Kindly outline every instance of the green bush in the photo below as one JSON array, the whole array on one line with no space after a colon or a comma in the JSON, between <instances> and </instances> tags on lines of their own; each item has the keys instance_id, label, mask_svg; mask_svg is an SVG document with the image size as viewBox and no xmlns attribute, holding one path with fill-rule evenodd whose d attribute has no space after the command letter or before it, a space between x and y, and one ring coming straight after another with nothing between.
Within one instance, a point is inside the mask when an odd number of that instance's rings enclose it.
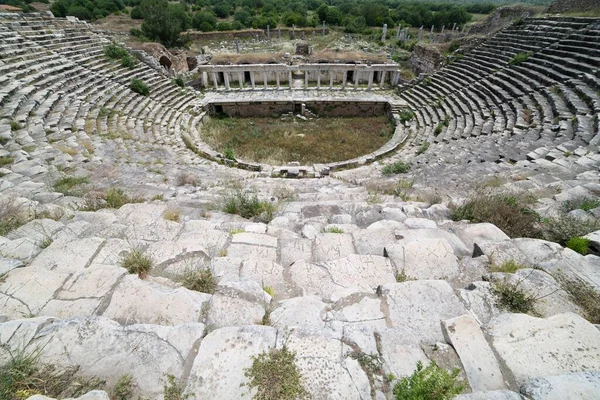
<instances>
[{"instance_id":1,"label":"green bush","mask_svg":"<svg viewBox=\"0 0 600 400\"><path fill-rule=\"evenodd\" d=\"M465 385L458 377L460 370L456 369L449 371L439 368L433 360L428 366L424 368L422 362L418 361L416 370L411 376L403 378L394 385L393 392L395 400L450 400L460 393L465 389Z\"/></svg>"},{"instance_id":2,"label":"green bush","mask_svg":"<svg viewBox=\"0 0 600 400\"><path fill-rule=\"evenodd\" d=\"M284 345L282 349L273 349L253 357L253 362L251 367L245 370L245 376L250 379L246 385L252 390L256 390L253 399L266 400L296 400L309 398L309 393L305 388L302 381L302 377L296 363L296 355Z\"/></svg>"},{"instance_id":3,"label":"green bush","mask_svg":"<svg viewBox=\"0 0 600 400\"><path fill-rule=\"evenodd\" d=\"M227 197L226 197L224 205L222 210L227 213L232 214L236 214L248 219L254 219L263 222L269 222L273 217L275 210L275 206L269 202L259 200L256 194L252 195L239 191Z\"/></svg>"},{"instance_id":4,"label":"green bush","mask_svg":"<svg viewBox=\"0 0 600 400\"><path fill-rule=\"evenodd\" d=\"M399 113L400 120L404 123L413 119L414 117L414 113L410 110L401 110Z\"/></svg>"},{"instance_id":5,"label":"green bush","mask_svg":"<svg viewBox=\"0 0 600 400\"><path fill-rule=\"evenodd\" d=\"M133 249L125 254L122 258L121 262L121 266L127 270L131 274L138 274L140 279L144 279L149 273L153 266L153 262L151 258L143 253L140 249Z\"/></svg>"},{"instance_id":6,"label":"green bush","mask_svg":"<svg viewBox=\"0 0 600 400\"><path fill-rule=\"evenodd\" d=\"M111 188L106 192L105 196L105 200L107 203L108 207L117 209L124 205L132 202L130 197L120 188Z\"/></svg>"},{"instance_id":7,"label":"green bush","mask_svg":"<svg viewBox=\"0 0 600 400\"><path fill-rule=\"evenodd\" d=\"M563 212L567 213L574 210L578 209L586 211L589 211L595 208L600 207L600 200L596 198L582 197L574 199L563 202L562 207Z\"/></svg>"},{"instance_id":8,"label":"green bush","mask_svg":"<svg viewBox=\"0 0 600 400\"><path fill-rule=\"evenodd\" d=\"M436 137L440 135L443 129L443 125L442 123L438 123L435 128L433 134Z\"/></svg>"},{"instance_id":9,"label":"green bush","mask_svg":"<svg viewBox=\"0 0 600 400\"><path fill-rule=\"evenodd\" d=\"M0 156L0 167L10 164L14 161L14 158L9 156Z\"/></svg>"},{"instance_id":10,"label":"green bush","mask_svg":"<svg viewBox=\"0 0 600 400\"><path fill-rule=\"evenodd\" d=\"M388 164L383 167L382 172L383 175L390 175L394 174L405 173L409 171L410 169L410 165L405 163L401 161L398 161L392 164Z\"/></svg>"},{"instance_id":11,"label":"green bush","mask_svg":"<svg viewBox=\"0 0 600 400\"><path fill-rule=\"evenodd\" d=\"M532 53L517 53L509 62L510 65L519 65L522 63L527 61L531 54Z\"/></svg>"},{"instance_id":12,"label":"green bush","mask_svg":"<svg viewBox=\"0 0 600 400\"><path fill-rule=\"evenodd\" d=\"M225 159L234 160L235 162L235 151L230 147L226 147L223 152L223 156Z\"/></svg>"},{"instance_id":13,"label":"green bush","mask_svg":"<svg viewBox=\"0 0 600 400\"><path fill-rule=\"evenodd\" d=\"M583 255L585 255L588 253L589 249L590 240L586 238L582 237L573 237L567 241L566 246L567 247Z\"/></svg>"},{"instance_id":14,"label":"green bush","mask_svg":"<svg viewBox=\"0 0 600 400\"><path fill-rule=\"evenodd\" d=\"M526 313L536 315L535 306L536 298L533 296L526 293L523 289L519 288L519 283L499 282L495 282L492 286L492 290L496 297L498 307L507 311L514 313Z\"/></svg>"},{"instance_id":15,"label":"green bush","mask_svg":"<svg viewBox=\"0 0 600 400\"><path fill-rule=\"evenodd\" d=\"M582 308L584 317L592 324L600 324L600 293L594 287L587 283L578 279L575 280L567 278L564 274L560 274L556 277L562 287L570 296L573 301Z\"/></svg>"},{"instance_id":16,"label":"green bush","mask_svg":"<svg viewBox=\"0 0 600 400\"><path fill-rule=\"evenodd\" d=\"M54 183L53 187L53 191L64 194L66 196L81 196L81 190L74 190L74 188L83 184L89 183L89 179L86 177L80 177L66 176L59 179Z\"/></svg>"},{"instance_id":17,"label":"green bush","mask_svg":"<svg viewBox=\"0 0 600 400\"><path fill-rule=\"evenodd\" d=\"M217 285L217 281L211 269L209 268L201 268L199 269L191 269L185 272L179 279L180 283L187 289L204 293L213 294L216 290Z\"/></svg>"},{"instance_id":18,"label":"green bush","mask_svg":"<svg viewBox=\"0 0 600 400\"><path fill-rule=\"evenodd\" d=\"M130 87L131 90L141 95L146 96L150 93L149 87L141 80L136 78L135 78L131 80Z\"/></svg>"},{"instance_id":19,"label":"green bush","mask_svg":"<svg viewBox=\"0 0 600 400\"><path fill-rule=\"evenodd\" d=\"M174 83L178 86L182 88L186 87L185 86L185 83L183 79L184 78L178 77L174 79Z\"/></svg>"},{"instance_id":20,"label":"green bush","mask_svg":"<svg viewBox=\"0 0 600 400\"><path fill-rule=\"evenodd\" d=\"M462 205L455 208L450 217L455 221L466 220L471 222L478 223L486 222L494 224L512 238L523 237L529 237L540 238L541 232L539 225L539 216L532 210L528 206L524 201L516 197L497 194L486 194L480 193Z\"/></svg>"},{"instance_id":21,"label":"green bush","mask_svg":"<svg viewBox=\"0 0 600 400\"><path fill-rule=\"evenodd\" d=\"M12 120L14 121L10 121L11 132L12 131L17 131L23 128L23 126L16 121Z\"/></svg>"},{"instance_id":22,"label":"green bush","mask_svg":"<svg viewBox=\"0 0 600 400\"><path fill-rule=\"evenodd\" d=\"M425 141L420 147L417 151L417 155L419 155L425 153L428 149L430 145L431 144L427 141Z\"/></svg>"},{"instance_id":23,"label":"green bush","mask_svg":"<svg viewBox=\"0 0 600 400\"><path fill-rule=\"evenodd\" d=\"M542 238L566 246L568 241L572 238L577 237L581 237L600 229L600 223L596 220L591 219L587 220L564 215L559 217L546 220L542 223L543 234Z\"/></svg>"}]
</instances>

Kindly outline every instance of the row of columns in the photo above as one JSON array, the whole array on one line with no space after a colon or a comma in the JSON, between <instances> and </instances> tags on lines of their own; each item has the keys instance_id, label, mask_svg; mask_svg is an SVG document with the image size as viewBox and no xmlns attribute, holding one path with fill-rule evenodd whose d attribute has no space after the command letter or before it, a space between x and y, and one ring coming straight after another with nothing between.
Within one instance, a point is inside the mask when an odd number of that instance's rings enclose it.
<instances>
[{"instance_id":1,"label":"row of columns","mask_svg":"<svg viewBox=\"0 0 600 400\"><path fill-rule=\"evenodd\" d=\"M388 72L391 73L391 86L398 85L399 75L397 71L375 70L364 71L359 69L352 70L353 86L357 90L360 80L360 74L368 73L367 79L367 90L371 90L376 83L380 88L384 87ZM230 75L236 72L220 71L212 71L211 76L215 90L219 90L219 84L218 73L223 73L223 83L226 90L231 90ZM309 89L309 72L317 72L316 88L321 90L321 70L304 70L304 76L303 89ZM237 80L240 89L244 89L246 81L244 71L237 71ZM342 79L341 88L344 89L348 86L348 73L351 70L342 70ZM257 88L255 76L256 71L248 71L250 78L250 84L253 91ZM294 79L292 70L288 70L288 83L289 89L294 89ZM280 78L280 74L286 71L275 71L276 85L277 90L281 90ZM333 90L334 86L334 76L331 72L340 72L340 70L330 72L328 88ZM264 90L269 88L267 75L267 71L262 71ZM375 73L380 72L378 82L375 82Z\"/></svg>"}]
</instances>

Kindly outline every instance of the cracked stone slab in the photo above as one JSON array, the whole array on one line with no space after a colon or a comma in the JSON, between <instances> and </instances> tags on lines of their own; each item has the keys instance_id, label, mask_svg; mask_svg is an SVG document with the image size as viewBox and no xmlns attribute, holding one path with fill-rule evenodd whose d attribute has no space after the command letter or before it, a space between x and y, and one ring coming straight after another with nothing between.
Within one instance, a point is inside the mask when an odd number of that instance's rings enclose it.
<instances>
[{"instance_id":1,"label":"cracked stone slab","mask_svg":"<svg viewBox=\"0 0 600 400\"><path fill-rule=\"evenodd\" d=\"M225 248L229 235L228 233L216 230L203 230L199 231L185 232L180 235L176 242L180 247L186 251L203 251L212 257L216 256Z\"/></svg>"},{"instance_id":2,"label":"cracked stone slab","mask_svg":"<svg viewBox=\"0 0 600 400\"><path fill-rule=\"evenodd\" d=\"M418 279L442 279L451 280L455 278L460 272L458 261L449 243L444 239L422 239L418 241L401 242L397 244L389 245L385 247L385 253L391 260L397 271L403 271L409 276Z\"/></svg>"},{"instance_id":3,"label":"cracked stone slab","mask_svg":"<svg viewBox=\"0 0 600 400\"><path fill-rule=\"evenodd\" d=\"M450 230L459 237L470 252L473 252L475 242L484 240L493 241L504 241L510 239L507 235L494 225L489 223L476 223L478 224L458 225L455 226Z\"/></svg>"},{"instance_id":4,"label":"cracked stone slab","mask_svg":"<svg viewBox=\"0 0 600 400\"><path fill-rule=\"evenodd\" d=\"M0 276L3 275L16 268L19 268L24 266L24 264L21 260L9 258L0 258Z\"/></svg>"},{"instance_id":5,"label":"cracked stone slab","mask_svg":"<svg viewBox=\"0 0 600 400\"><path fill-rule=\"evenodd\" d=\"M176 347L153 332L136 331L105 318L99 317L90 317L67 320L49 319L37 326L37 331L31 340L31 331L20 327L13 333L10 344L13 351L24 344L28 352L39 351L39 357L46 362L60 367L79 366L79 373L84 376L96 376L107 381L107 385L114 386L119 376L130 374L144 395L153 398L162 397L165 374L181 377L187 356L179 353ZM201 339L204 329L200 325L195 339ZM164 327L173 331L173 337L177 340L177 327ZM0 334L0 344L6 343L5 337ZM13 326L22 321L9 321ZM5 323L0 325L0 333L3 329Z\"/></svg>"},{"instance_id":6,"label":"cracked stone slab","mask_svg":"<svg viewBox=\"0 0 600 400\"><path fill-rule=\"evenodd\" d=\"M279 250L280 264L285 267L287 267L299 260L303 260L308 262L312 261L312 251L313 241L309 239L299 238L291 238L287 239L279 239Z\"/></svg>"},{"instance_id":7,"label":"cracked stone slab","mask_svg":"<svg viewBox=\"0 0 600 400\"><path fill-rule=\"evenodd\" d=\"M69 274L61 272L53 271L38 267L25 267L11 270L6 277L3 283L0 283L0 307L2 315L7 315L14 318L20 318L32 315L38 315L43 307L54 297L56 292L60 290L65 282L69 278Z\"/></svg>"},{"instance_id":8,"label":"cracked stone slab","mask_svg":"<svg viewBox=\"0 0 600 400\"><path fill-rule=\"evenodd\" d=\"M566 399L579 400L596 399L600 398L600 371L590 371L588 372L580 372L544 377L536 378L526 382L521 386L520 391L523 394L534 400L559 400Z\"/></svg>"},{"instance_id":9,"label":"cracked stone slab","mask_svg":"<svg viewBox=\"0 0 600 400\"><path fill-rule=\"evenodd\" d=\"M465 394L461 394L455 397L454 400L526 400L523 396L518 393L512 391L506 390L498 390L494 391L482 391L471 393Z\"/></svg>"},{"instance_id":10,"label":"cracked stone slab","mask_svg":"<svg viewBox=\"0 0 600 400\"><path fill-rule=\"evenodd\" d=\"M384 256L384 249L386 245L397 242L393 230L383 228L375 229L369 228L365 230L359 230L352 233L356 250L358 254Z\"/></svg>"},{"instance_id":11,"label":"cracked stone slab","mask_svg":"<svg viewBox=\"0 0 600 400\"><path fill-rule=\"evenodd\" d=\"M245 385L249 381L245 374L245 369L252 366L252 357L275 347L277 339L277 330L271 327L254 325L237 327L227 327L215 330L207 335L202 341L192 367L186 387L186 392L194 394L196 400L231 399L237 399L249 396L249 390Z\"/></svg>"},{"instance_id":12,"label":"cracked stone slab","mask_svg":"<svg viewBox=\"0 0 600 400\"><path fill-rule=\"evenodd\" d=\"M441 327L441 321L462 315L467 313L467 311L446 281L436 280L428 280L426 281L412 281L384 285L382 289L387 306L388 326L395 328L404 332L404 340L415 344L426 343L445 342Z\"/></svg>"},{"instance_id":13,"label":"cracked stone slab","mask_svg":"<svg viewBox=\"0 0 600 400\"><path fill-rule=\"evenodd\" d=\"M420 241L426 239L445 239L450 245L457 256L470 256L472 253L455 234L441 229L406 229L404 230L400 229L395 231L396 236L398 239L402 239L406 242Z\"/></svg>"},{"instance_id":14,"label":"cracked stone slab","mask_svg":"<svg viewBox=\"0 0 600 400\"><path fill-rule=\"evenodd\" d=\"M39 267L62 272L76 272L88 266L91 261L96 254L100 247L104 243L104 239L98 238L86 238L70 241L72 242L53 242L50 246L45 249L29 264L33 267Z\"/></svg>"},{"instance_id":15,"label":"cracked stone slab","mask_svg":"<svg viewBox=\"0 0 600 400\"><path fill-rule=\"evenodd\" d=\"M490 282L482 281L476 281L478 282L473 282L463 289L458 289L458 294L465 305L477 319L480 324L485 324L493 317L500 314L501 311L497 303L497 299L492 290L492 286Z\"/></svg>"},{"instance_id":16,"label":"cracked stone slab","mask_svg":"<svg viewBox=\"0 0 600 400\"><path fill-rule=\"evenodd\" d=\"M481 255L485 255L489 257L491 263L499 266L506 262L513 261L523 265L528 265L528 259L511 240L503 241L496 241L482 240L474 243L474 249L473 256L477 257Z\"/></svg>"},{"instance_id":17,"label":"cracked stone slab","mask_svg":"<svg viewBox=\"0 0 600 400\"><path fill-rule=\"evenodd\" d=\"M35 244L35 242L28 238L17 238L19 239L3 241L0 245L0 257L7 258L12 258L20 260L24 262L28 262L39 254L41 250L38 245Z\"/></svg>"},{"instance_id":18,"label":"cracked stone slab","mask_svg":"<svg viewBox=\"0 0 600 400\"><path fill-rule=\"evenodd\" d=\"M389 260L383 257L368 255L354 255L322 263L309 263L302 260L295 263L288 269L289 281L302 290L307 294L313 294L328 297L337 292L345 290L358 291L373 293L378 285L396 281L393 268Z\"/></svg>"},{"instance_id":19,"label":"cracked stone slab","mask_svg":"<svg viewBox=\"0 0 600 400\"><path fill-rule=\"evenodd\" d=\"M566 373L596 370L600 370L600 331L593 325L578 315L570 313L565 313L552 316L544 319L532 317L524 314L503 314L494 318L485 326L484 330L488 335L490 343L498 357L514 377L514 383L518 386L531 379L542 376L558 375Z\"/></svg>"},{"instance_id":20,"label":"cracked stone slab","mask_svg":"<svg viewBox=\"0 0 600 400\"><path fill-rule=\"evenodd\" d=\"M324 319L325 315L325 310L328 305L321 300L318 296L305 296L283 300L278 302L275 309L271 313L271 319L273 326L278 328L293 327L308 327L323 328L325 325Z\"/></svg>"},{"instance_id":21,"label":"cracked stone slab","mask_svg":"<svg viewBox=\"0 0 600 400\"><path fill-rule=\"evenodd\" d=\"M387 328L378 331L381 351L381 356L385 364L386 372L390 372L399 378L411 375L416 369L417 364L420 360L424 365L428 364L429 360L419 345L407 338L404 330L391 328Z\"/></svg>"},{"instance_id":22,"label":"cracked stone slab","mask_svg":"<svg viewBox=\"0 0 600 400\"><path fill-rule=\"evenodd\" d=\"M196 322L200 322L202 315L202 307L210 300L211 295L203 293L192 291L182 287L175 288L140 279L135 275L126 275L115 289L108 305L102 315L125 324L148 323L163 325L173 325Z\"/></svg>"},{"instance_id":23,"label":"cracked stone slab","mask_svg":"<svg viewBox=\"0 0 600 400\"><path fill-rule=\"evenodd\" d=\"M343 324L344 326L354 324L367 326L373 329L382 329L386 328L386 324L385 315L382 310L381 299L377 298L373 294L373 297L364 296L360 299L356 299L346 298L339 301L334 305L334 309L330 313L335 321Z\"/></svg>"},{"instance_id":24,"label":"cracked stone slab","mask_svg":"<svg viewBox=\"0 0 600 400\"><path fill-rule=\"evenodd\" d=\"M107 240L94 257L89 267L90 268L97 268L119 266L126 255L131 251L133 247L128 241L121 239L114 239L107 239Z\"/></svg>"},{"instance_id":25,"label":"cracked stone slab","mask_svg":"<svg viewBox=\"0 0 600 400\"><path fill-rule=\"evenodd\" d=\"M38 219L29 222L26 224L10 232L6 237L12 240L22 238L27 238L39 246L45 239L54 237L56 233L60 231L65 225L61 223L50 219Z\"/></svg>"},{"instance_id":26,"label":"cracked stone slab","mask_svg":"<svg viewBox=\"0 0 600 400\"><path fill-rule=\"evenodd\" d=\"M314 258L316 262L323 262L343 258L355 253L356 253L353 242L353 238L351 234L337 233L324 233L316 236L313 247L314 249Z\"/></svg>"},{"instance_id":27,"label":"cracked stone slab","mask_svg":"<svg viewBox=\"0 0 600 400\"><path fill-rule=\"evenodd\" d=\"M284 269L281 265L271 261L254 259L245 261L242 264L240 272L240 277L249 280L251 280L260 284L264 287L270 287L274 289L276 298L284 298L288 297L286 283L284 277Z\"/></svg>"}]
</instances>

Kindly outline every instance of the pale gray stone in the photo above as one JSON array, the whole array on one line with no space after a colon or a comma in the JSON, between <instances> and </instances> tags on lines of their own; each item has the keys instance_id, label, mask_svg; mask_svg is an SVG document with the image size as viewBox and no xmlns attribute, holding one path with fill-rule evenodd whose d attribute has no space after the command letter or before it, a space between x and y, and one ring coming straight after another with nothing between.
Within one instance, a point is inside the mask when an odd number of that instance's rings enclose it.
<instances>
[{"instance_id":1,"label":"pale gray stone","mask_svg":"<svg viewBox=\"0 0 600 400\"><path fill-rule=\"evenodd\" d=\"M12 239L26 238L39 246L42 242L48 238L53 238L57 232L61 230L64 226L62 223L49 219L38 219L29 222L26 224L10 232L7 236L7 238Z\"/></svg>"},{"instance_id":2,"label":"pale gray stone","mask_svg":"<svg viewBox=\"0 0 600 400\"><path fill-rule=\"evenodd\" d=\"M271 321L273 326L278 328L295 327L301 327L308 328L313 327L318 328L322 328L326 325L323 320L325 311L327 304L322 301L318 296L306 296L302 297L296 297L278 302L275 309L271 313Z\"/></svg>"},{"instance_id":3,"label":"pale gray stone","mask_svg":"<svg viewBox=\"0 0 600 400\"><path fill-rule=\"evenodd\" d=\"M535 378L526 382L521 386L520 391L523 394L534 400L561 400L566 399L579 400L596 399L600 398L600 371L589 371L587 372L578 372L553 376Z\"/></svg>"},{"instance_id":4,"label":"pale gray stone","mask_svg":"<svg viewBox=\"0 0 600 400\"><path fill-rule=\"evenodd\" d=\"M23 262L17 259L5 258L0 258L0 276L5 274L10 271L16 268L18 268L24 266Z\"/></svg>"},{"instance_id":5,"label":"pale gray stone","mask_svg":"<svg viewBox=\"0 0 600 400\"><path fill-rule=\"evenodd\" d=\"M521 385L526 381L536 377L562 374L572 372L600 370L600 331L580 316L570 313L556 315L543 319L533 317L523 314L502 314L492 319L485 327L485 331L489 336L490 343L498 357L500 362L504 364L513 376L516 385Z\"/></svg>"},{"instance_id":6,"label":"pale gray stone","mask_svg":"<svg viewBox=\"0 0 600 400\"><path fill-rule=\"evenodd\" d=\"M367 326L373 329L383 329L387 327L386 316L382 311L381 302L380 298L372 298L365 296L359 300L355 300L348 298L339 300L331 313L334 319L339 322L343 323L344 326L352 324L357 324L363 326Z\"/></svg>"},{"instance_id":7,"label":"pale gray stone","mask_svg":"<svg viewBox=\"0 0 600 400\"><path fill-rule=\"evenodd\" d=\"M277 332L275 328L265 326L251 325L253 326L229 327L218 329L208 334L202 341L190 372L186 388L187 392L194 393L195 399L199 400L228 399L237 399L249 396L249 388L245 386L249 380L245 375L245 369L252 366L252 357L276 347Z\"/></svg>"},{"instance_id":8,"label":"pale gray stone","mask_svg":"<svg viewBox=\"0 0 600 400\"><path fill-rule=\"evenodd\" d=\"M35 257L40 253L42 249L32 240L25 237L17 239L5 241L0 244L0 257L7 258L12 258L20 260L24 262L28 262Z\"/></svg>"},{"instance_id":9,"label":"pale gray stone","mask_svg":"<svg viewBox=\"0 0 600 400\"><path fill-rule=\"evenodd\" d=\"M360 230L353 232L354 244L358 254L384 256L384 247L391 243L395 243L396 241L393 231L384 228L376 229L371 229L369 228L365 230Z\"/></svg>"},{"instance_id":10,"label":"pale gray stone","mask_svg":"<svg viewBox=\"0 0 600 400\"><path fill-rule=\"evenodd\" d=\"M70 242L62 242L55 241L35 258L30 265L33 267L40 267L62 272L76 272L88 266L91 262L96 253L104 242L104 239L96 238L87 238L74 240Z\"/></svg>"},{"instance_id":11,"label":"pale gray stone","mask_svg":"<svg viewBox=\"0 0 600 400\"><path fill-rule=\"evenodd\" d=\"M467 248L472 252L474 247L474 243L484 240L495 241L502 241L510 239L507 235L494 225L489 223L476 223L478 224L458 225L455 226L450 230L459 237Z\"/></svg>"},{"instance_id":12,"label":"pale gray stone","mask_svg":"<svg viewBox=\"0 0 600 400\"><path fill-rule=\"evenodd\" d=\"M433 221L425 218L407 218L404 222L408 228L413 229L435 229L437 228L437 224Z\"/></svg>"},{"instance_id":13,"label":"pale gray stone","mask_svg":"<svg viewBox=\"0 0 600 400\"><path fill-rule=\"evenodd\" d=\"M498 390L496 391L483 391L465 394L461 394L455 397L454 400L525 400L525 398L519 394L515 392L507 390Z\"/></svg>"},{"instance_id":14,"label":"pale gray stone","mask_svg":"<svg viewBox=\"0 0 600 400\"><path fill-rule=\"evenodd\" d=\"M452 280L460 273L458 261L449 243L444 239L423 239L416 241L412 241L406 242L403 240L396 244L385 246L385 253L390 259L398 272L403 271L410 277L418 279L441 279Z\"/></svg>"},{"instance_id":15,"label":"pale gray stone","mask_svg":"<svg viewBox=\"0 0 600 400\"><path fill-rule=\"evenodd\" d=\"M280 264L266 260L257 260L248 260L243 262L239 276L245 279L251 280L259 284L263 287L271 287L275 292L277 298L285 298L288 296L286 284L284 278L284 268Z\"/></svg>"},{"instance_id":16,"label":"pale gray stone","mask_svg":"<svg viewBox=\"0 0 600 400\"><path fill-rule=\"evenodd\" d=\"M319 234L315 239L313 247L314 249L314 257L316 262L321 262L339 259L343 258L355 253L354 243L353 245L352 235L343 233L342 234L334 233L325 233L323 234Z\"/></svg>"},{"instance_id":17,"label":"pale gray stone","mask_svg":"<svg viewBox=\"0 0 600 400\"><path fill-rule=\"evenodd\" d=\"M397 329L387 328L378 331L381 351L381 356L385 362L386 372L391 372L398 378L409 376L415 371L419 361L426 365L429 361L420 346L412 340L407 338L404 329Z\"/></svg>"},{"instance_id":18,"label":"pale gray stone","mask_svg":"<svg viewBox=\"0 0 600 400\"><path fill-rule=\"evenodd\" d=\"M395 208L384 207L382 210L382 215L385 219L398 221L399 222L403 222L407 218L406 214L399 209Z\"/></svg>"},{"instance_id":19,"label":"pale gray stone","mask_svg":"<svg viewBox=\"0 0 600 400\"><path fill-rule=\"evenodd\" d=\"M299 260L312 261L312 250L313 242L308 239L300 238L298 239L280 239L279 243L280 263L282 266L287 267Z\"/></svg>"},{"instance_id":20,"label":"pale gray stone","mask_svg":"<svg viewBox=\"0 0 600 400\"><path fill-rule=\"evenodd\" d=\"M443 332L447 342L451 344L459 355L462 365L466 373L470 387L474 391L497 390L506 388L500 366L480 329L479 325L471 315L463 315L442 322Z\"/></svg>"},{"instance_id":21,"label":"pale gray stone","mask_svg":"<svg viewBox=\"0 0 600 400\"><path fill-rule=\"evenodd\" d=\"M395 231L397 239L404 239L405 242L419 241L423 239L446 239L457 256L472 256L472 250L469 250L457 236L450 232L440 229L408 229L406 230L399 230Z\"/></svg>"},{"instance_id":22,"label":"pale gray stone","mask_svg":"<svg viewBox=\"0 0 600 400\"><path fill-rule=\"evenodd\" d=\"M383 285L382 289L388 309L388 325L403 332L405 342L416 343L433 343L444 340L440 322L445 320L465 314L467 311L457 297L448 283L444 281L432 280L413 281Z\"/></svg>"},{"instance_id":23,"label":"pale gray stone","mask_svg":"<svg viewBox=\"0 0 600 400\"><path fill-rule=\"evenodd\" d=\"M501 313L501 311L497 304L497 299L493 292L492 287L490 282L479 281L472 283L465 288L458 291L458 294L465 305L477 319L480 324L485 324L493 317Z\"/></svg>"},{"instance_id":24,"label":"pale gray stone","mask_svg":"<svg viewBox=\"0 0 600 400\"><path fill-rule=\"evenodd\" d=\"M528 265L528 259L511 240L503 241L497 241L481 240L474 243L474 249L473 256L476 257L483 255L487 256L492 264L499 266L506 262L515 262L522 265Z\"/></svg>"}]
</instances>

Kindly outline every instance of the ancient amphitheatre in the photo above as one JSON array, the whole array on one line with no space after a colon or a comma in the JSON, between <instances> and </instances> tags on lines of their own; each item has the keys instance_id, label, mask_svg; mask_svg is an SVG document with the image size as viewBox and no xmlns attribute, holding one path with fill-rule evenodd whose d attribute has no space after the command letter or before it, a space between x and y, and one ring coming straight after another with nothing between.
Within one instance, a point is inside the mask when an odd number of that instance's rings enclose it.
<instances>
[{"instance_id":1,"label":"ancient amphitheatre","mask_svg":"<svg viewBox=\"0 0 600 400\"><path fill-rule=\"evenodd\" d=\"M462 46L429 72L407 81L390 57L357 64L344 59L293 63L293 55L278 55L276 63L203 63L182 76L187 85L178 85L159 58L116 44L111 33L75 18L59 18L43 13L0 13L0 366L1 400L62 398L99 399L403 399L407 398L506 399L600 399L600 18L553 14L523 15L486 34L460 36ZM325 163L276 165L239 159L203 142L203 126L222 115L272 117L300 124L318 118L386 114L395 127L384 146L351 159ZM31 374L61 385L45 393L38 385L18 386L24 363ZM427 376L450 382L451 394L427 397L414 391L436 387ZM110 45L127 50L118 56L132 64L105 56ZM146 84L149 93L139 94L133 80ZM388 35L401 35L390 27Z\"/></svg>"}]
</instances>

